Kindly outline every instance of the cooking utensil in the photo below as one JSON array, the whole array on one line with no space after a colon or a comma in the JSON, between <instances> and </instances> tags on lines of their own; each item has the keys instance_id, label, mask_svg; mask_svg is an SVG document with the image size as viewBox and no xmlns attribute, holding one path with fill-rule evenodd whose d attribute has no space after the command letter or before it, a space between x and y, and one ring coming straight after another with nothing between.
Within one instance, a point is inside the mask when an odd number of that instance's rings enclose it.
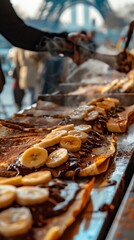
<instances>
[{"instance_id":1,"label":"cooking utensil","mask_svg":"<svg viewBox=\"0 0 134 240\"><path fill-rule=\"evenodd\" d=\"M49 43L51 46L51 52L53 52L53 55L62 53L64 56L68 56L72 57L74 53L73 48L70 48L69 50L69 44L73 44L74 48L78 50L80 54L80 57L79 62L82 63L87 60L90 59L96 59L101 61L107 64L114 69L120 72L128 73L130 70L134 69L134 56L127 51L126 50L122 52L117 55L113 55L103 54L96 52L92 51L92 47L84 42L82 42L75 44L71 42L67 41L63 38L56 37L52 40L51 38Z\"/></svg>"},{"instance_id":2,"label":"cooking utensil","mask_svg":"<svg viewBox=\"0 0 134 240\"><path fill-rule=\"evenodd\" d=\"M80 64L89 59L96 59L101 61L107 64L114 69L120 72L127 73L131 70L134 69L134 55L130 54L127 49L128 49L128 46L131 39L134 28L134 22L133 20L130 24L127 35L126 40L125 46L123 51L116 55L100 54L102 53L95 52L92 50L92 46L82 41L76 44L73 43L63 38L57 37L56 37L52 39L45 38L45 44L47 51L49 48L49 50L52 54L53 55L62 54L65 56L73 57L74 53L74 49L79 51L80 55L79 56L79 64Z\"/></svg>"}]
</instances>

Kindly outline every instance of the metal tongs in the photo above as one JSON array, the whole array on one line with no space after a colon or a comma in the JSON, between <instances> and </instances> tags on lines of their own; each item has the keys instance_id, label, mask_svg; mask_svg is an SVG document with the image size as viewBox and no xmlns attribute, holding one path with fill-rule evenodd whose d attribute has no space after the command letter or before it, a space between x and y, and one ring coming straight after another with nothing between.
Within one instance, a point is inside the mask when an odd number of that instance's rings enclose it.
<instances>
[{"instance_id":1,"label":"metal tongs","mask_svg":"<svg viewBox=\"0 0 134 240\"><path fill-rule=\"evenodd\" d=\"M52 51L53 55L62 54L65 56L69 56L72 57L74 53L73 48L70 48L69 50L69 46L71 43L74 47L74 48L78 50L80 54L80 63L82 63L87 60L90 59L94 59L99 60L107 64L114 69L120 72L127 73L131 70L134 69L134 55L130 54L128 51L128 46L131 39L134 27L134 21L132 21L129 26L128 32L125 45L124 50L117 55L111 55L103 54L92 51L92 47L86 43L84 42L80 42L76 44L73 43L63 38L58 37L54 37L56 38L50 40L49 43L52 46L49 46L49 50L51 47L51 53Z\"/></svg>"}]
</instances>

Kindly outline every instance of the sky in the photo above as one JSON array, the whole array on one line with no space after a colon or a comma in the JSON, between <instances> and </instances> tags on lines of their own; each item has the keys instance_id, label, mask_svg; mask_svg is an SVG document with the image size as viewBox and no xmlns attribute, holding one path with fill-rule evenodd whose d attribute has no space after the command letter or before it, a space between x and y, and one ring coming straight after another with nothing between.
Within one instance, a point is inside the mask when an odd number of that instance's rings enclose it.
<instances>
[{"instance_id":1,"label":"sky","mask_svg":"<svg viewBox=\"0 0 134 240\"><path fill-rule=\"evenodd\" d=\"M42 1L43 0L11 0L12 3L18 5L19 7L19 4L21 8L23 11L24 9L27 14L31 16L32 15L35 13L39 5ZM108 0L112 8L115 10L119 9L121 7L126 4L133 3L134 3L134 0Z\"/></svg>"},{"instance_id":2,"label":"sky","mask_svg":"<svg viewBox=\"0 0 134 240\"><path fill-rule=\"evenodd\" d=\"M26 16L32 17L33 16L36 14L37 10L39 7L42 1L43 0L11 0L12 3L18 7L20 7L22 13L23 12L24 12Z\"/></svg>"},{"instance_id":3,"label":"sky","mask_svg":"<svg viewBox=\"0 0 134 240\"><path fill-rule=\"evenodd\" d=\"M35 17L37 12L38 12L39 6L40 6L42 1L45 1L43 0L11 0L11 1L14 5L15 6L20 7L20 12L18 13L24 13L25 17ZM134 0L108 0L109 2L109 3L113 9L114 10L118 10L125 5L130 3L134 3ZM96 10L96 9L90 7L90 9L93 9L90 12L90 16L91 20L95 15L96 21L99 23L96 25L100 26L99 25L101 26L103 22L103 20L101 16ZM66 10L62 16L61 18L61 22L65 23L69 23L70 19L70 15L68 10ZM83 21L82 17L84 13L83 14L82 9L83 7L81 3L81 6L77 6L78 12L78 17L79 25L80 25L84 24L81 22ZM21 17L22 17L20 14L18 15ZM81 17L81 18L79 17L80 15Z\"/></svg>"},{"instance_id":4,"label":"sky","mask_svg":"<svg viewBox=\"0 0 134 240\"><path fill-rule=\"evenodd\" d=\"M126 4L134 3L134 0L108 0L108 1L110 5L114 10L118 10L118 9Z\"/></svg>"}]
</instances>

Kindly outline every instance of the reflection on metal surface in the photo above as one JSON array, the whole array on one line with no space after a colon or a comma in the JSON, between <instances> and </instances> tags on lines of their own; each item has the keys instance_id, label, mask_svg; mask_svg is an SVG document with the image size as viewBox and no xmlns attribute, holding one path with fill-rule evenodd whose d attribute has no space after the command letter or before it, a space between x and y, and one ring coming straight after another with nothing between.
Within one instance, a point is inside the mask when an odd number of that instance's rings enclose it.
<instances>
[{"instance_id":1,"label":"reflection on metal surface","mask_svg":"<svg viewBox=\"0 0 134 240\"><path fill-rule=\"evenodd\" d=\"M132 142L132 137L134 134L134 123L125 135L119 135L120 140L117 147L117 153L107 172L96 177L95 185L93 190L91 194L91 200L89 204L83 213L72 227L65 233L61 239L68 240L66 239L73 240L78 240L82 239L87 240L94 240L98 239L100 240L104 240L107 234L107 230L108 230L111 224L115 214L119 206L124 194L126 189L127 181L130 181L131 177L133 173L133 161L134 139ZM115 182L116 180L116 184L107 186L108 181ZM124 145L123 141L124 137L127 139L127 145ZM109 238L106 240L112 240L116 238ZM104 183L107 187L102 187ZM105 207L103 212L101 207ZM86 230L85 228L86 225Z\"/></svg>"},{"instance_id":2,"label":"reflection on metal surface","mask_svg":"<svg viewBox=\"0 0 134 240\"><path fill-rule=\"evenodd\" d=\"M134 237L134 175L131 181L122 203L116 216L110 231L106 239L107 240L118 240L123 239L132 240Z\"/></svg>"}]
</instances>

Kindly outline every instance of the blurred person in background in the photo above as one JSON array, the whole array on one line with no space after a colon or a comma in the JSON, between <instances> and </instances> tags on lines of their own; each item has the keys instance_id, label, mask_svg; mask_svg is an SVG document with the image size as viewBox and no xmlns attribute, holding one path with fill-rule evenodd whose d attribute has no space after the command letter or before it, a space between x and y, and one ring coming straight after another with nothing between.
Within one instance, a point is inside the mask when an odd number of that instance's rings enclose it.
<instances>
[{"instance_id":1,"label":"blurred person in background","mask_svg":"<svg viewBox=\"0 0 134 240\"><path fill-rule=\"evenodd\" d=\"M87 33L89 48L90 46L91 51L95 52L97 48L98 47L95 39L96 35L96 31L92 30L94 31L88 31Z\"/></svg>"},{"instance_id":2,"label":"blurred person in background","mask_svg":"<svg viewBox=\"0 0 134 240\"><path fill-rule=\"evenodd\" d=\"M0 0L0 7L1 11L0 16L0 33L12 44L17 47L27 50L40 52L41 51L50 51L52 55L53 53L52 49L48 47L49 41L49 39L53 39L55 37L61 37L74 43L75 43L80 39L87 40L87 38L83 35L79 33L50 33L36 29L25 24L22 19L19 18L11 4L9 0ZM72 50L73 52L72 58L75 63L80 63L80 54L78 50L72 43L67 43L67 48ZM64 50L63 53L64 55ZM2 86L1 89L2 91Z\"/></svg>"},{"instance_id":3,"label":"blurred person in background","mask_svg":"<svg viewBox=\"0 0 134 240\"><path fill-rule=\"evenodd\" d=\"M21 89L19 85L19 77L20 67L18 57L18 48L13 47L9 52L8 57L11 63L11 68L9 72L10 77L13 79L12 87L13 89L13 93L14 101L18 111L21 110L22 106L22 101L25 94L24 89Z\"/></svg>"},{"instance_id":4,"label":"blurred person in background","mask_svg":"<svg viewBox=\"0 0 134 240\"><path fill-rule=\"evenodd\" d=\"M49 56L49 57L45 59L45 63L44 80L45 80L44 83L43 87L42 94L51 93L55 92L59 90L58 87L60 83L64 82L64 76L65 64L64 66L65 61L64 58L59 57L55 57Z\"/></svg>"},{"instance_id":5,"label":"blurred person in background","mask_svg":"<svg viewBox=\"0 0 134 240\"><path fill-rule=\"evenodd\" d=\"M18 48L14 48L14 49L10 55L10 59L14 62L15 66L13 72L12 77L14 80L13 87L14 99L18 110L19 110L23 107L22 106L23 99L26 91L27 89L30 93L30 97L31 101L30 104L33 104L35 101L35 93L36 89L37 81L39 78L39 71L41 76L40 64L42 63L43 54L30 51Z\"/></svg>"}]
</instances>

